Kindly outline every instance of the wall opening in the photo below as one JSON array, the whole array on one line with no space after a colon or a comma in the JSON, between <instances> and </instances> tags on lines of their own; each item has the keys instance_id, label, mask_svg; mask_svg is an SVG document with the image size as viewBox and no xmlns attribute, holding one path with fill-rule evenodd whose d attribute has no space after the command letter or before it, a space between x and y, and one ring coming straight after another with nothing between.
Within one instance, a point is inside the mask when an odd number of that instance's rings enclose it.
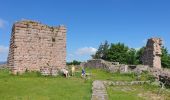
<instances>
[{"instance_id":1,"label":"wall opening","mask_svg":"<svg viewBox=\"0 0 170 100\"><path fill-rule=\"evenodd\" d=\"M56 41L54 37L52 37L52 42L55 42Z\"/></svg>"}]
</instances>

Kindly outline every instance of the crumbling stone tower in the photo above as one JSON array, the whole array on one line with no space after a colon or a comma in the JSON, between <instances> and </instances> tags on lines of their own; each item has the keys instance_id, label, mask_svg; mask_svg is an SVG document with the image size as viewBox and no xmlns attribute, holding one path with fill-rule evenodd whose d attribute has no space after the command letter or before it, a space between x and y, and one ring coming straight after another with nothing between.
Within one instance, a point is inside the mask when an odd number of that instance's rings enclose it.
<instances>
[{"instance_id":1,"label":"crumbling stone tower","mask_svg":"<svg viewBox=\"0 0 170 100\"><path fill-rule=\"evenodd\" d=\"M8 65L11 69L13 74L22 73L26 71L26 70L31 71L39 71L41 67L48 66L54 67L59 69L65 67L66 65L66 29L64 26L52 27L46 25L40 24L42 23L26 20L25 21L21 21L17 22L13 25L12 30L11 36L9 53L7 63L8 61Z\"/></svg>"},{"instance_id":2,"label":"crumbling stone tower","mask_svg":"<svg viewBox=\"0 0 170 100\"><path fill-rule=\"evenodd\" d=\"M160 70L161 66L161 57L162 53L161 50L162 40L159 38L150 38L152 39L148 39L147 44L144 50L143 56L142 57L142 61L144 65L149 65L151 67L155 68L159 68Z\"/></svg>"}]
</instances>

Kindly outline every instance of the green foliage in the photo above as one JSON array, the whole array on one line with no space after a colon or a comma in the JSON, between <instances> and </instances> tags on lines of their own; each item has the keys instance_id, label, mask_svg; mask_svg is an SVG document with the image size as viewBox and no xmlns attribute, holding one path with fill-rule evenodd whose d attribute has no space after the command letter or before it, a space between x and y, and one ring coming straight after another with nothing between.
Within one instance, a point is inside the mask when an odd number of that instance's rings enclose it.
<instances>
[{"instance_id":1,"label":"green foliage","mask_svg":"<svg viewBox=\"0 0 170 100\"><path fill-rule=\"evenodd\" d=\"M118 62L126 64L127 62L128 54L128 50L129 50L127 46L126 46L122 43L118 43L116 44L111 44L111 45L106 56L106 60L114 62Z\"/></svg>"},{"instance_id":2,"label":"green foliage","mask_svg":"<svg viewBox=\"0 0 170 100\"><path fill-rule=\"evenodd\" d=\"M79 61L74 60L71 62L67 62L67 65L80 65L81 62Z\"/></svg>"},{"instance_id":3,"label":"green foliage","mask_svg":"<svg viewBox=\"0 0 170 100\"><path fill-rule=\"evenodd\" d=\"M122 43L114 43L108 44L108 43L106 40L105 43L100 45L96 53L97 54L92 55L92 58L95 59L101 59L113 62L118 62L124 64L131 64L133 65L142 64L142 60L141 59L144 52L145 47L143 47L138 50L134 49L135 48L130 48L124 44ZM167 48L163 47L162 48L162 54L161 58L162 66L165 68L170 68L170 54L168 52Z\"/></svg>"},{"instance_id":4,"label":"green foliage","mask_svg":"<svg viewBox=\"0 0 170 100\"><path fill-rule=\"evenodd\" d=\"M92 55L92 58L97 59L107 59L107 56L110 45L109 46L108 41L105 41L105 43L103 45L102 42L98 49L95 55Z\"/></svg>"},{"instance_id":5,"label":"green foliage","mask_svg":"<svg viewBox=\"0 0 170 100\"><path fill-rule=\"evenodd\" d=\"M142 60L141 59L144 52L144 48L146 47L144 47L140 48L138 51L137 49L136 56L136 64L142 64Z\"/></svg>"},{"instance_id":6,"label":"green foliage","mask_svg":"<svg viewBox=\"0 0 170 100\"><path fill-rule=\"evenodd\" d=\"M129 64L133 64L133 65L137 63L136 56L136 50L132 48L130 50L129 48L128 54L127 63Z\"/></svg>"},{"instance_id":7,"label":"green foliage","mask_svg":"<svg viewBox=\"0 0 170 100\"><path fill-rule=\"evenodd\" d=\"M135 49L131 48L130 48L124 44L122 43L111 43L110 46L106 40L105 43L100 45L95 55L92 55L93 59L103 59L109 61L115 62L119 62L125 64L138 64L139 62L137 58L138 57L141 55L136 55L141 53L141 51L136 51Z\"/></svg>"},{"instance_id":8,"label":"green foliage","mask_svg":"<svg viewBox=\"0 0 170 100\"><path fill-rule=\"evenodd\" d=\"M167 48L163 47L162 48L162 54L161 59L161 63L164 68L170 68L170 54L168 54L168 52Z\"/></svg>"}]
</instances>

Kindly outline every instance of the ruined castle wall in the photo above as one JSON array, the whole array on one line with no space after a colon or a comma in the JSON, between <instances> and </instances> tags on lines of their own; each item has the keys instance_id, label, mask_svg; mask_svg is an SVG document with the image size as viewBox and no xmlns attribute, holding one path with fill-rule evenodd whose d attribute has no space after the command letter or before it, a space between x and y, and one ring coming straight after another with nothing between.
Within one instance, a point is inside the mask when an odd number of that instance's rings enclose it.
<instances>
[{"instance_id":1,"label":"ruined castle wall","mask_svg":"<svg viewBox=\"0 0 170 100\"><path fill-rule=\"evenodd\" d=\"M151 67L157 68L161 68L161 53L162 55L161 50L162 40L159 38L151 38L150 40L149 38L146 46L144 50L143 56L142 57L142 61L144 65L149 65Z\"/></svg>"},{"instance_id":2,"label":"ruined castle wall","mask_svg":"<svg viewBox=\"0 0 170 100\"><path fill-rule=\"evenodd\" d=\"M14 74L18 72L24 72L25 70L32 71L39 71L41 67L48 66L56 67L57 68L61 68L66 66L66 29L64 26L54 27L50 27L37 22L29 21L22 21L15 23L13 26L10 44L10 47L8 59L8 65L12 67L11 68Z\"/></svg>"},{"instance_id":3,"label":"ruined castle wall","mask_svg":"<svg viewBox=\"0 0 170 100\"><path fill-rule=\"evenodd\" d=\"M144 71L148 71L148 69L149 67L145 65L130 65L120 64L117 62L110 62L100 59L91 59L93 60L89 60L86 62L81 63L81 66L84 67L94 68L99 69L103 69L107 71L111 72L115 73L113 72L128 73L134 72L136 73L140 73Z\"/></svg>"}]
</instances>

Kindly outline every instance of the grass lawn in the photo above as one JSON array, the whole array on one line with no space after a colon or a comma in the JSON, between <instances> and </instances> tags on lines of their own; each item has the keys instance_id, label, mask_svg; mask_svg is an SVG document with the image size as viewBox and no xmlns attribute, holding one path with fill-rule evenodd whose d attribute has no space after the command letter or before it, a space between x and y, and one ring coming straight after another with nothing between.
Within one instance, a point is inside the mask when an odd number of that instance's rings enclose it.
<instances>
[{"instance_id":1,"label":"grass lawn","mask_svg":"<svg viewBox=\"0 0 170 100\"><path fill-rule=\"evenodd\" d=\"M121 73L123 74L117 73L110 73L106 71L99 69L86 69L87 74L88 73L91 73L92 74L91 79L94 80L104 80L119 81L132 81L136 80L137 76L133 73ZM150 78L148 74L149 73L142 73L141 77L141 81L145 81L149 79Z\"/></svg>"},{"instance_id":2,"label":"grass lawn","mask_svg":"<svg viewBox=\"0 0 170 100\"><path fill-rule=\"evenodd\" d=\"M86 69L86 72L91 74L91 75L88 79L88 80L83 79L80 77L81 73L81 69L78 69L76 74L74 77L66 78L61 76L55 77L48 77L40 76L37 72L27 73L18 76L10 75L8 70L0 70L0 100L89 100L91 99L92 89L91 91L93 79L94 80L102 80L123 81L131 81L136 79L136 77L132 74L109 73L103 70L97 69ZM141 99L140 96L135 96L138 95L144 95L146 94L141 94L151 90L147 88L143 89L143 87L137 86L131 87L127 87L131 89L126 91L122 91L122 87L117 87L111 86L107 88L110 100L136 100ZM144 74L142 80L146 80L147 79L146 74ZM137 90L133 91L132 90L136 88L136 89ZM125 89L126 90L126 86Z\"/></svg>"},{"instance_id":3,"label":"grass lawn","mask_svg":"<svg viewBox=\"0 0 170 100\"><path fill-rule=\"evenodd\" d=\"M160 88L153 86L145 84L144 85L140 85L126 86L111 86L107 87L107 91L109 96L109 100L170 100L170 91L168 90L160 90L160 89ZM159 89L160 91L158 96L158 93Z\"/></svg>"},{"instance_id":4,"label":"grass lawn","mask_svg":"<svg viewBox=\"0 0 170 100\"><path fill-rule=\"evenodd\" d=\"M89 80L85 80L80 77L81 73L81 70L78 70L78 71L74 77L66 78L60 76L58 77L44 77L34 72L35 73L27 73L20 76L18 76L10 75L8 70L0 70L0 99L3 100L90 100L91 98L92 90L91 92L92 82L94 80L130 80L134 79L132 77L128 75L118 74L114 73L116 74L109 73L105 71L98 69L86 69L87 74L88 73L91 73L92 75Z\"/></svg>"},{"instance_id":5,"label":"grass lawn","mask_svg":"<svg viewBox=\"0 0 170 100\"><path fill-rule=\"evenodd\" d=\"M0 100L90 100L91 96L91 81L87 82L80 78L74 77L66 79L67 78L61 77L56 77L58 78L52 77L45 77L39 76L35 73L29 73L25 74L22 76L15 76L9 75L8 71L2 70L0 72Z\"/></svg>"}]
</instances>

